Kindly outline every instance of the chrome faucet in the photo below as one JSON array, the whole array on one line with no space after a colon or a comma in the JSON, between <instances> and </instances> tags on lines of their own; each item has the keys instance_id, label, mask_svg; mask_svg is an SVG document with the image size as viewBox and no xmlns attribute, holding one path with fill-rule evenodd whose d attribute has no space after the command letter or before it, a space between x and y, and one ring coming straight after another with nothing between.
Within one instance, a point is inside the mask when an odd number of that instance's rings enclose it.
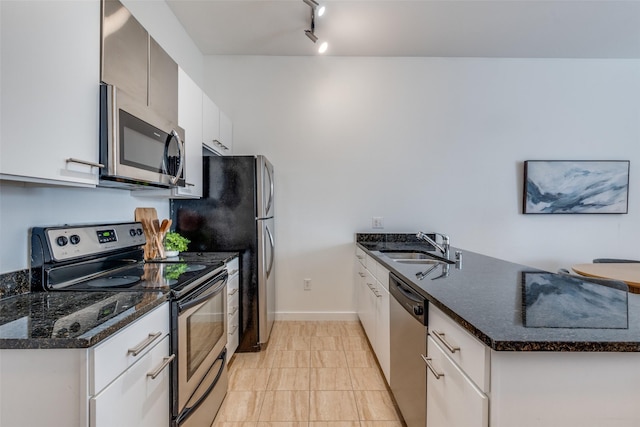
<instances>
[{"instance_id":1,"label":"chrome faucet","mask_svg":"<svg viewBox=\"0 0 640 427\"><path fill-rule=\"evenodd\" d=\"M442 244L439 244L434 240L429 237L427 233L419 231L416 235L416 237L423 240L427 242L433 246L442 253L443 256L448 259L449 257L450 241L449 236L439 233L430 233L436 235L436 239L439 235L442 239Z\"/></svg>"}]
</instances>

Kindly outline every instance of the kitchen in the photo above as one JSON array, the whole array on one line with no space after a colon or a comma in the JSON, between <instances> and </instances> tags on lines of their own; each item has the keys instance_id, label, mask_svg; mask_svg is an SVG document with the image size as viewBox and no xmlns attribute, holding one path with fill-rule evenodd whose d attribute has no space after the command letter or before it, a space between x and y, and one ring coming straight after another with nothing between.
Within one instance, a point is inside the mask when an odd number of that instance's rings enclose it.
<instances>
[{"instance_id":1,"label":"kitchen","mask_svg":"<svg viewBox=\"0 0 640 427\"><path fill-rule=\"evenodd\" d=\"M354 302L351 285L354 232L371 230L372 217L384 217L384 231L436 230L449 232L457 247L552 271L601 256L637 258L638 202L632 190L628 215L521 216L522 161L529 159L630 159L632 182L638 158L640 71L638 56L607 55L552 57L418 57L304 56L202 55L164 2L124 2L175 59L234 122L234 154L264 153L276 166L278 191L276 199L280 221L277 229L278 316L282 319L354 319ZM34 225L73 222L131 220L135 206L155 206L161 218L170 215L167 200L136 196L123 190L43 187L1 181L0 223L3 240L12 244L1 249L0 266L2 273L28 268L28 228ZM43 58L41 63L35 58L31 87L35 90L54 90L51 83L39 76L36 67L51 67L55 58ZM69 118L51 116L54 135L65 135ZM303 39L304 16L293 34ZM9 110L3 84L2 112ZM311 278L311 291L304 291L303 281ZM476 182L481 182L488 190L478 191ZM3 81L8 64L3 60ZM3 21L3 47L7 27ZM81 210L75 206L88 201Z\"/></svg>"}]
</instances>

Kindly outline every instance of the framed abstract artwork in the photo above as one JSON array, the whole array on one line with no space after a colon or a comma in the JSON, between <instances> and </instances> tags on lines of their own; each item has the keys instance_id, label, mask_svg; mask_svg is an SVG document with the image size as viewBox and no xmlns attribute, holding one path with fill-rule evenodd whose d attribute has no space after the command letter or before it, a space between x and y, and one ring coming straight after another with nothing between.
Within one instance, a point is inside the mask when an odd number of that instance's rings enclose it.
<instances>
[{"instance_id":1,"label":"framed abstract artwork","mask_svg":"<svg viewBox=\"0 0 640 427\"><path fill-rule=\"evenodd\" d=\"M523 214L626 214L628 210L628 198L630 161L575 161L553 160L532 160L524 162Z\"/></svg>"}]
</instances>

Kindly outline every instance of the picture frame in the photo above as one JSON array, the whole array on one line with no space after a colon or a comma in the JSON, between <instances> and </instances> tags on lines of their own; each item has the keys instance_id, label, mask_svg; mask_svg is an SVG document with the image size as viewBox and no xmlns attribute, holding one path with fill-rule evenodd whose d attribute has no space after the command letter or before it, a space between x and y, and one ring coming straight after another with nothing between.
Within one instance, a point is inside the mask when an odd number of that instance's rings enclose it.
<instances>
[{"instance_id":1,"label":"picture frame","mask_svg":"<svg viewBox=\"0 0 640 427\"><path fill-rule=\"evenodd\" d=\"M522 271L521 275L522 291L522 308L523 326L533 328L567 328L624 329L628 328L628 288L624 282L578 277L566 274L560 274L538 271Z\"/></svg>"},{"instance_id":2,"label":"picture frame","mask_svg":"<svg viewBox=\"0 0 640 427\"><path fill-rule=\"evenodd\" d=\"M630 161L626 160L613 160L609 161L601 160L588 161L580 160L526 160L524 166L523 214L628 214L629 177Z\"/></svg>"}]
</instances>

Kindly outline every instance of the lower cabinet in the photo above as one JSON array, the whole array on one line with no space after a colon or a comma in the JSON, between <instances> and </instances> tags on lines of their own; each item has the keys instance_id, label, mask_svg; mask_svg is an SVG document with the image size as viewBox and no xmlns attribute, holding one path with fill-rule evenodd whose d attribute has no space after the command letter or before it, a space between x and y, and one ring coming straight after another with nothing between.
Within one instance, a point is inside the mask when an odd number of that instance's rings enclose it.
<instances>
[{"instance_id":1,"label":"lower cabinet","mask_svg":"<svg viewBox=\"0 0 640 427\"><path fill-rule=\"evenodd\" d=\"M0 369L2 376L0 383L0 426L23 427L43 426L62 427L168 427L170 423L170 365L173 359L169 352L169 303L165 303L92 348L51 349L9 349L0 351Z\"/></svg>"},{"instance_id":2,"label":"lower cabinet","mask_svg":"<svg viewBox=\"0 0 640 427\"><path fill-rule=\"evenodd\" d=\"M228 262L226 266L228 274L227 289L227 314L228 318L227 333L227 360L230 360L239 345L239 325L240 298L239 285L239 258L237 257Z\"/></svg>"},{"instance_id":3,"label":"lower cabinet","mask_svg":"<svg viewBox=\"0 0 640 427\"><path fill-rule=\"evenodd\" d=\"M355 281L358 316L388 384L390 380L390 324L388 280L389 271L365 254L361 249L357 248Z\"/></svg>"},{"instance_id":4,"label":"lower cabinet","mask_svg":"<svg viewBox=\"0 0 640 427\"><path fill-rule=\"evenodd\" d=\"M489 399L465 374L458 365L447 356L446 351L437 344L432 337L428 337L427 343L428 353L427 394L427 427L488 427L488 419Z\"/></svg>"},{"instance_id":5,"label":"lower cabinet","mask_svg":"<svg viewBox=\"0 0 640 427\"><path fill-rule=\"evenodd\" d=\"M167 364L171 362L167 356L169 349L169 337L165 336L157 345L98 394L90 399L90 426L95 427L148 427L167 426L170 412L169 403L169 370Z\"/></svg>"}]
</instances>

